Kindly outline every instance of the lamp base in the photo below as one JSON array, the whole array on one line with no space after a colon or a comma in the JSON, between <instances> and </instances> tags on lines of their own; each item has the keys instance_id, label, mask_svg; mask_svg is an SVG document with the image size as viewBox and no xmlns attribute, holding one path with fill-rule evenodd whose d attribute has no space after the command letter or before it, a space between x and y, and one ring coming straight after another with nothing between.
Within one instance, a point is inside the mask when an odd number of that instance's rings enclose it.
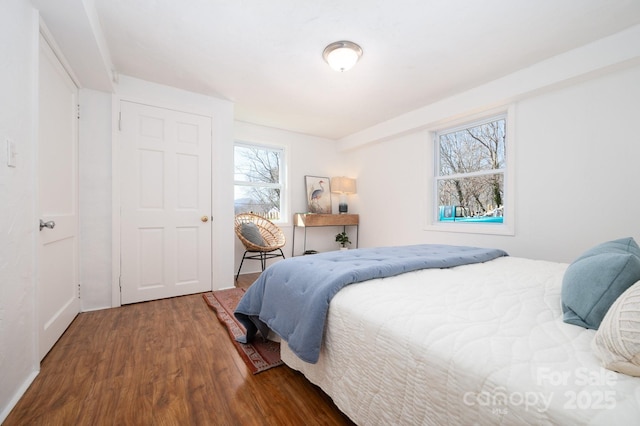
<instances>
[{"instance_id":1,"label":"lamp base","mask_svg":"<svg viewBox=\"0 0 640 426\"><path fill-rule=\"evenodd\" d=\"M346 214L348 211L348 205L345 203L340 203L339 206L339 213L342 214Z\"/></svg>"}]
</instances>

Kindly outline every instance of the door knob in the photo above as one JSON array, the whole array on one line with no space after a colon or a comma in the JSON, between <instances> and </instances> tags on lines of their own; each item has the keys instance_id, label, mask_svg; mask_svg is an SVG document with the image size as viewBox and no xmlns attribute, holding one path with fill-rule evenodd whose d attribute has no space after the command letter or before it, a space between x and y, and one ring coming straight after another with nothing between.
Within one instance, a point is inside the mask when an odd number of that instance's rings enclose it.
<instances>
[{"instance_id":1,"label":"door knob","mask_svg":"<svg viewBox=\"0 0 640 426\"><path fill-rule=\"evenodd\" d=\"M209 218L206 214L205 216L202 216L201 219L202 222L208 222Z\"/></svg>"},{"instance_id":2,"label":"door knob","mask_svg":"<svg viewBox=\"0 0 640 426\"><path fill-rule=\"evenodd\" d=\"M53 229L55 226L55 222L53 221L49 221L45 222L41 219L40 218L39 225L40 231L42 231L42 229L46 227L46 228Z\"/></svg>"}]
</instances>

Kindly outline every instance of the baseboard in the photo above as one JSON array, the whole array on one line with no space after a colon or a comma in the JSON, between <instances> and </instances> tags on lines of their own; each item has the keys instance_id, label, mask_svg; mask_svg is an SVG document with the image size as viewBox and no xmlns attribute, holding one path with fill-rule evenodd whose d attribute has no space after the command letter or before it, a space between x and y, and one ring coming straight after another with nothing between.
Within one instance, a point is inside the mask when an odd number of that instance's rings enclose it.
<instances>
[{"instance_id":1,"label":"baseboard","mask_svg":"<svg viewBox=\"0 0 640 426\"><path fill-rule=\"evenodd\" d=\"M9 415L11 411L15 406L39 374L39 369L31 373L19 388L10 401L6 407L4 407L0 413L0 425L4 422Z\"/></svg>"}]
</instances>

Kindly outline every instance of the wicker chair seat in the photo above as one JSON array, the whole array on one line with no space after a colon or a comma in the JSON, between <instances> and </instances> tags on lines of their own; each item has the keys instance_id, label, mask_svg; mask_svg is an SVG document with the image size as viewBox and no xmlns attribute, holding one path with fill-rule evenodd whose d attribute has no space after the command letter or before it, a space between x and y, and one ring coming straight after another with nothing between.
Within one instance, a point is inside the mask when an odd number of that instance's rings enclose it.
<instances>
[{"instance_id":1,"label":"wicker chair seat","mask_svg":"<svg viewBox=\"0 0 640 426\"><path fill-rule=\"evenodd\" d=\"M261 260L262 271L266 268L266 260L275 257L285 257L281 249L286 243L284 234L280 228L270 221L258 215L251 213L241 213L236 216L234 229L237 236L245 248L245 252L236 276L236 280L238 279L242 265L245 259ZM257 229L265 245L260 245L246 238L242 231L244 224L252 223ZM256 255L247 255L247 253L259 253Z\"/></svg>"}]
</instances>

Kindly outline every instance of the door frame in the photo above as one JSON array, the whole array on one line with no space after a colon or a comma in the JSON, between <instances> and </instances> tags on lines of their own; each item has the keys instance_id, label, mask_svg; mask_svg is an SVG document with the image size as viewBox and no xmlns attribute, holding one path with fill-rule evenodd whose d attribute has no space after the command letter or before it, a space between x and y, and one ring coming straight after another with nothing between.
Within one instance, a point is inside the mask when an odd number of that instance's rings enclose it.
<instances>
[{"instance_id":1,"label":"door frame","mask_svg":"<svg viewBox=\"0 0 640 426\"><path fill-rule=\"evenodd\" d=\"M121 240L120 236L121 218L120 168L121 164L120 155L120 130L119 130L121 102L125 101L209 117L212 124L210 168L212 168L211 178L212 204L211 208L213 218L210 230L212 238L211 280L213 291L217 268L216 256L218 255L216 246L213 242L216 230L216 213L213 209L217 190L216 183L217 178L214 172L214 159L216 155L217 135L217 126L220 122L213 109L204 105L194 105L194 101L191 97L201 98L202 96L163 86L139 80L131 79L132 84L125 87L120 86L123 93L112 95L112 255L112 307L122 306L121 299L120 279L121 273Z\"/></svg>"}]
</instances>

